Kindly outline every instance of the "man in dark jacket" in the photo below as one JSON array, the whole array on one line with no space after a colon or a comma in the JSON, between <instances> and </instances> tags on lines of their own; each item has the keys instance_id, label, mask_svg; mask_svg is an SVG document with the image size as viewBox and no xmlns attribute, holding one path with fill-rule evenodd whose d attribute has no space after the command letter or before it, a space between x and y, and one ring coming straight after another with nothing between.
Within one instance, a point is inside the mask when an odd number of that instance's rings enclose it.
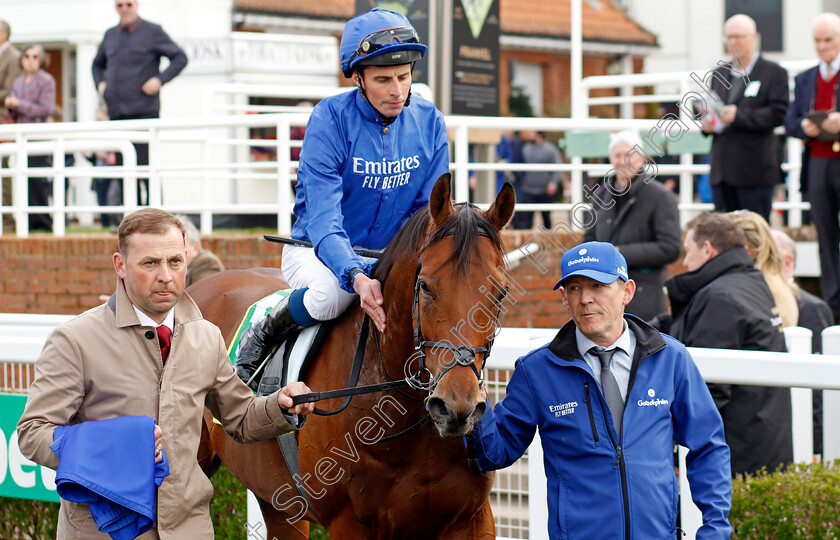
<instances>
[{"instance_id":1,"label":"man in dark jacket","mask_svg":"<svg viewBox=\"0 0 840 540\"><path fill-rule=\"evenodd\" d=\"M769 288L760 271L756 269L745 247L746 240L743 232L730 217L720 214L702 214L688 223L684 246L686 254L683 262L688 271L669 280L666 285L670 297L673 319L668 332L687 346L745 350L785 351L782 323ZM732 474L752 473L763 467L773 471L778 465L792 462L792 424L790 390L785 388L719 384L710 384L709 388L723 419L727 442L731 450Z\"/></svg>"},{"instance_id":2,"label":"man in dark jacket","mask_svg":"<svg viewBox=\"0 0 840 540\"><path fill-rule=\"evenodd\" d=\"M627 260L629 277L636 283L636 293L624 311L646 320L653 318L667 309L667 299L663 288L668 276L667 265L678 260L680 253L680 231L677 201L673 193L660 183L643 177L642 172L646 164L646 158L642 151L642 142L636 131L626 130L612 136L609 145L610 162L614 174L604 179L611 185L598 188L589 193L596 216L594 226L588 229L583 237L585 241L611 242Z\"/></svg>"},{"instance_id":3,"label":"man in dark jacket","mask_svg":"<svg viewBox=\"0 0 840 540\"><path fill-rule=\"evenodd\" d=\"M779 160L778 141L773 132L775 127L783 123L787 109L789 94L787 72L780 66L761 57L757 49L757 32L754 20L742 13L728 18L724 27L727 51L733 56L732 66L723 66L713 71L711 89L722 99L723 107L717 114L720 120L719 129L709 122L709 117L704 118L704 133L714 135L710 157L710 181L716 210L722 212L744 209L756 212L769 221L774 187L783 181Z\"/></svg>"},{"instance_id":4,"label":"man in dark jacket","mask_svg":"<svg viewBox=\"0 0 840 540\"><path fill-rule=\"evenodd\" d=\"M572 314L573 320L562 327L550 344L539 348L518 359L504 399L482 417L473 434L480 465L487 470L505 468L522 456L539 428L548 485L549 537L569 540L674 538L677 523L678 493L673 466L673 440L688 448L687 469L692 498L703 514L703 524L696 534L700 540L729 540L731 528L727 520L731 498L729 452L724 440L722 420L698 369L683 345L623 311L635 293L635 284L627 275L627 262L610 243L586 242L568 251L561 260L561 302Z\"/></svg>"},{"instance_id":5,"label":"man in dark jacket","mask_svg":"<svg viewBox=\"0 0 840 540\"><path fill-rule=\"evenodd\" d=\"M183 50L173 41L159 25L141 19L138 14L138 0L115 0L115 5L120 18L120 24L106 31L92 64L93 79L99 93L107 105L109 118L113 120L158 118L160 106L159 92L162 85L167 83L180 73L187 64L187 57ZM148 165L148 143L135 144L138 165ZM169 64L165 71L160 72L160 62L162 57L168 58ZM142 190L138 189L138 204L148 203L148 197L142 200ZM148 179L138 179L139 184L148 192ZM116 166L122 165L122 155L118 154Z\"/></svg>"}]
</instances>

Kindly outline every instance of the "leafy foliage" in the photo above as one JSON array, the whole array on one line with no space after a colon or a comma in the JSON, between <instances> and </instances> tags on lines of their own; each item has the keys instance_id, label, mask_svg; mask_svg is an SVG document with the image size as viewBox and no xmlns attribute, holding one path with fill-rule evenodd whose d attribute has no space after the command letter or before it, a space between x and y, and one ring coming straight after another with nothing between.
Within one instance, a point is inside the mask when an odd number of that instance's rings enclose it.
<instances>
[{"instance_id":1,"label":"leafy foliage","mask_svg":"<svg viewBox=\"0 0 840 540\"><path fill-rule=\"evenodd\" d=\"M763 470L753 476L740 476L733 481L733 495L730 519L734 533L733 538L742 539L768 540L801 538L805 539L824 540L840 538L840 514L836 505L840 497L840 459L831 465L825 466L818 463L807 465L795 464L786 469L768 473Z\"/></svg>"}]
</instances>

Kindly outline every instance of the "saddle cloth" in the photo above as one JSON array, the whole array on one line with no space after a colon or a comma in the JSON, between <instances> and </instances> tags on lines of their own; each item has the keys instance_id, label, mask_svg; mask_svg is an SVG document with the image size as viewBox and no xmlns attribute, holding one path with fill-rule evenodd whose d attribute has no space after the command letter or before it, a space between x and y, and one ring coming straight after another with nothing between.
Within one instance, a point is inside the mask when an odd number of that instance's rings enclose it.
<instances>
[{"instance_id":1,"label":"saddle cloth","mask_svg":"<svg viewBox=\"0 0 840 540\"><path fill-rule=\"evenodd\" d=\"M304 328L301 332L291 334L287 340L280 344L270 356L269 362L260 374L261 379L258 394L269 394L287 384L299 380L301 370L318 333L321 327L321 322L312 326ZM249 307L228 349L228 354L233 364L235 364L239 349L241 337L250 326L259 322L266 317L283 298L289 296L294 289L286 289L277 291L257 301Z\"/></svg>"}]
</instances>

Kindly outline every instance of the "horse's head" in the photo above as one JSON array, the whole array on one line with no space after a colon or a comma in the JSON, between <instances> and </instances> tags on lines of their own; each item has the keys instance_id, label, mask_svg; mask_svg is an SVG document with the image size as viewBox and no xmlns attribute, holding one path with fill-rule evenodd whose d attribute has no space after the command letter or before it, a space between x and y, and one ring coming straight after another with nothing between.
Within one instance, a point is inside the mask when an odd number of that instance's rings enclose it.
<instances>
[{"instance_id":1,"label":"horse's head","mask_svg":"<svg viewBox=\"0 0 840 540\"><path fill-rule=\"evenodd\" d=\"M485 213L468 204L453 206L451 198L450 175L446 174L437 181L430 196L428 240L420 253L412 308L416 357L429 370L432 384L427 402L428 410L441 436L462 436L468 433L485 412L486 404L480 393L480 386L483 382L483 367L497 331L501 303L508 286L504 271L503 248L499 232L512 216L515 202L514 189L507 183L489 209Z\"/></svg>"}]
</instances>

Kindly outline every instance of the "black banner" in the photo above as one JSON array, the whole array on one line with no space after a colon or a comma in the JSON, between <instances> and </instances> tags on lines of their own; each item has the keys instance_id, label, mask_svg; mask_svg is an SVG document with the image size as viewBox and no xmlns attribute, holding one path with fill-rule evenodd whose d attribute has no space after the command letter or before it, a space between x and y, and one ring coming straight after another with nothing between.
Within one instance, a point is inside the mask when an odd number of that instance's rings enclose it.
<instances>
[{"instance_id":1,"label":"black banner","mask_svg":"<svg viewBox=\"0 0 840 540\"><path fill-rule=\"evenodd\" d=\"M356 0L356 15L364 13L376 7L401 13L407 17L417 31L422 43L429 46L430 42L429 19L429 0ZM429 50L423 59L416 63L412 76L412 82L428 84L429 54Z\"/></svg>"},{"instance_id":2,"label":"black banner","mask_svg":"<svg viewBox=\"0 0 840 540\"><path fill-rule=\"evenodd\" d=\"M500 0L453 0L452 53L452 87L451 113L456 114L494 116L499 116L499 38L500 34L499 7Z\"/></svg>"}]
</instances>

